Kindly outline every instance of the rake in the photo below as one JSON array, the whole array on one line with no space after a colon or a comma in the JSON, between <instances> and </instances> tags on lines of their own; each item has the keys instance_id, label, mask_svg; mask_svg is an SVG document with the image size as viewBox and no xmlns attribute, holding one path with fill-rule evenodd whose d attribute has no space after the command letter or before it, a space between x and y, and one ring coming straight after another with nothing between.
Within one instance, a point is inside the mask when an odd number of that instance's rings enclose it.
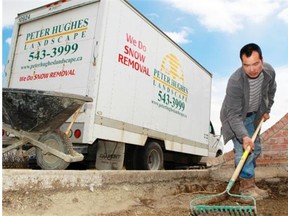
<instances>
[{"instance_id":1,"label":"rake","mask_svg":"<svg viewBox=\"0 0 288 216\"><path fill-rule=\"evenodd\" d=\"M225 214L234 215L257 215L256 202L255 198L251 196L235 194L229 193L239 175L240 172L248 156L251 147L249 146L244 152L239 163L238 164L225 190L221 193L210 195L203 195L195 198L190 201L190 215L195 216L203 214L206 215L221 215ZM228 195L232 197L240 198L243 202L252 204L250 205L241 206L237 206L213 205L215 206L204 204L199 203L211 203L211 201L221 197L223 195ZM262 118L254 133L252 137L252 141L254 142L265 119Z\"/></svg>"}]
</instances>

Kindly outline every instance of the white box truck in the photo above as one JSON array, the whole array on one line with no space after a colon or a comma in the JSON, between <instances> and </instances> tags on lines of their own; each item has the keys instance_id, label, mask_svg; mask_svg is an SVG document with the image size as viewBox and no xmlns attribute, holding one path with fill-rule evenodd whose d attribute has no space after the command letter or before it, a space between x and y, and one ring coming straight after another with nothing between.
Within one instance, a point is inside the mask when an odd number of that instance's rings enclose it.
<instances>
[{"instance_id":1,"label":"white box truck","mask_svg":"<svg viewBox=\"0 0 288 216\"><path fill-rule=\"evenodd\" d=\"M18 14L15 22L9 59L6 68L6 88L32 89L77 94L93 98L93 102L87 103L81 109L77 119L70 129L69 136L75 149L83 154L85 163L94 163L97 169L122 169L124 163L126 169L139 169L158 170L164 168L172 168L180 164L191 165L199 162L202 156L217 155L223 151L223 145L215 134L211 133L210 116L211 89L212 75L165 34L125 0L63 0ZM60 128L65 131L72 120L72 117ZM49 159L46 164L42 160L41 166L44 170L49 168ZM63 160L55 156L55 160Z\"/></svg>"}]
</instances>

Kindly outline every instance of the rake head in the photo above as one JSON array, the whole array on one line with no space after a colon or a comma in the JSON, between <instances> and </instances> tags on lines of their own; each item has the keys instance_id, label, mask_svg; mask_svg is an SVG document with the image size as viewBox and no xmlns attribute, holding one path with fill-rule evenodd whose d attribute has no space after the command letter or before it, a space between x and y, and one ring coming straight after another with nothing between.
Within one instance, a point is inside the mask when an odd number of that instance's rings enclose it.
<instances>
[{"instance_id":1,"label":"rake head","mask_svg":"<svg viewBox=\"0 0 288 216\"><path fill-rule=\"evenodd\" d=\"M227 190L221 193L212 195L206 195L198 197L195 198L191 200L190 205L190 216L207 215L233 215L238 216L236 215L242 216L246 215L251 216L257 215L256 202L256 200L251 196L242 195L236 194L231 194L229 191L229 187ZM211 205L212 203L219 202L223 201L223 199L227 198L227 195L230 195L230 197L239 198L242 202L247 204L242 206L240 205L233 206L231 205ZM253 205L249 205L249 203L253 203Z\"/></svg>"},{"instance_id":2,"label":"rake head","mask_svg":"<svg viewBox=\"0 0 288 216\"><path fill-rule=\"evenodd\" d=\"M197 205L199 206L194 206L190 211L190 216L207 215L237 215L242 216L246 215L251 216L256 215L256 210L254 206L213 206L201 205Z\"/></svg>"}]
</instances>

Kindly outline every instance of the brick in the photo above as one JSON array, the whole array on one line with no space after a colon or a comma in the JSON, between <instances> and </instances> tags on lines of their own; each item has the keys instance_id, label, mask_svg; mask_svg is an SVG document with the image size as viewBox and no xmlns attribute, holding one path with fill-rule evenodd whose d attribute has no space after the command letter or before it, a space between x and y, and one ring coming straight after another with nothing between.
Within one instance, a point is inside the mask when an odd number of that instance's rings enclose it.
<instances>
[{"instance_id":1,"label":"brick","mask_svg":"<svg viewBox=\"0 0 288 216\"><path fill-rule=\"evenodd\" d=\"M273 137L288 137L288 130L280 130L279 132L275 133Z\"/></svg>"},{"instance_id":2,"label":"brick","mask_svg":"<svg viewBox=\"0 0 288 216\"><path fill-rule=\"evenodd\" d=\"M271 145L267 144L263 145L262 143L262 151L267 151L271 150Z\"/></svg>"},{"instance_id":3,"label":"brick","mask_svg":"<svg viewBox=\"0 0 288 216\"><path fill-rule=\"evenodd\" d=\"M273 152L268 152L262 153L261 158L267 159L268 158L287 158L288 160L287 154L288 152L286 152L280 153L279 151L275 151Z\"/></svg>"},{"instance_id":4,"label":"brick","mask_svg":"<svg viewBox=\"0 0 288 216\"><path fill-rule=\"evenodd\" d=\"M273 135L279 131L279 128L278 123L274 125L270 128L274 134Z\"/></svg>"},{"instance_id":5,"label":"brick","mask_svg":"<svg viewBox=\"0 0 288 216\"><path fill-rule=\"evenodd\" d=\"M276 125L275 125L277 129L277 131L278 131L285 127L285 125L282 121L278 121L280 122L276 123Z\"/></svg>"},{"instance_id":6,"label":"brick","mask_svg":"<svg viewBox=\"0 0 288 216\"><path fill-rule=\"evenodd\" d=\"M282 137L282 134L280 130L279 132L275 133L273 137L276 138Z\"/></svg>"},{"instance_id":7,"label":"brick","mask_svg":"<svg viewBox=\"0 0 288 216\"><path fill-rule=\"evenodd\" d=\"M284 138L282 137L275 137L274 136L273 141L276 141L272 144L276 144L283 143Z\"/></svg>"},{"instance_id":8,"label":"brick","mask_svg":"<svg viewBox=\"0 0 288 216\"><path fill-rule=\"evenodd\" d=\"M270 158L277 157L275 155L271 154L263 154L263 158L267 158L265 159Z\"/></svg>"},{"instance_id":9,"label":"brick","mask_svg":"<svg viewBox=\"0 0 288 216\"><path fill-rule=\"evenodd\" d=\"M288 149L288 145L282 144L275 144L273 145L272 146L272 150L277 150L281 151L286 150Z\"/></svg>"},{"instance_id":10,"label":"brick","mask_svg":"<svg viewBox=\"0 0 288 216\"><path fill-rule=\"evenodd\" d=\"M283 137L283 138L287 140L288 138L288 130L286 131L282 130L281 133Z\"/></svg>"},{"instance_id":11,"label":"brick","mask_svg":"<svg viewBox=\"0 0 288 216\"><path fill-rule=\"evenodd\" d=\"M261 143L266 141L269 137L264 133L262 135L261 133L260 139Z\"/></svg>"},{"instance_id":12,"label":"brick","mask_svg":"<svg viewBox=\"0 0 288 216\"><path fill-rule=\"evenodd\" d=\"M271 160L269 159L257 159L257 164L271 164Z\"/></svg>"},{"instance_id":13,"label":"brick","mask_svg":"<svg viewBox=\"0 0 288 216\"><path fill-rule=\"evenodd\" d=\"M284 144L288 144L287 142L288 140L288 138L282 137L281 137L277 139L277 144ZM286 149L287 149L287 148L286 147Z\"/></svg>"},{"instance_id":14,"label":"brick","mask_svg":"<svg viewBox=\"0 0 288 216\"><path fill-rule=\"evenodd\" d=\"M261 142L265 142L265 141L269 140L270 137L272 137L274 133L270 132L270 130L268 130L260 136L260 138Z\"/></svg>"},{"instance_id":15,"label":"brick","mask_svg":"<svg viewBox=\"0 0 288 216\"><path fill-rule=\"evenodd\" d=\"M260 158L259 160L258 158L256 163L259 165L264 165L279 164L286 164L288 163L288 159L286 158L279 158L281 159L276 158L264 159Z\"/></svg>"},{"instance_id":16,"label":"brick","mask_svg":"<svg viewBox=\"0 0 288 216\"><path fill-rule=\"evenodd\" d=\"M273 144L277 144L278 143L278 139L276 138L271 138L270 137L269 142L266 143Z\"/></svg>"}]
</instances>

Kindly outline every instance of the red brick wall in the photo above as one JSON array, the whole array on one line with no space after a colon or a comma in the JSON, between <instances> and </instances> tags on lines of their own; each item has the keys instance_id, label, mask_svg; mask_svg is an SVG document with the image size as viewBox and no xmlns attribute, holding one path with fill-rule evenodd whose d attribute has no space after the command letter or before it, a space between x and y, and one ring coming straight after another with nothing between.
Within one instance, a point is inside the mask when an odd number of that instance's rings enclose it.
<instances>
[{"instance_id":1,"label":"red brick wall","mask_svg":"<svg viewBox=\"0 0 288 216\"><path fill-rule=\"evenodd\" d=\"M288 113L285 113L287 114L283 117L273 126L260 135L262 146L262 153L258 159L257 160L257 164L271 164L288 163Z\"/></svg>"}]
</instances>

